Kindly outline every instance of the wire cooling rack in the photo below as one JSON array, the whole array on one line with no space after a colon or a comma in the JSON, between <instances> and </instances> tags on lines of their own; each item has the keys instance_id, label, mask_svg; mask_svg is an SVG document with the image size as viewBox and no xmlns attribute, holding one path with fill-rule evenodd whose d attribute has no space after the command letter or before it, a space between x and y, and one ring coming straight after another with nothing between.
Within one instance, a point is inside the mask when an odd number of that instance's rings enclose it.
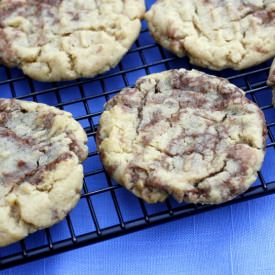
<instances>
[{"instance_id":1,"label":"wire cooling rack","mask_svg":"<svg viewBox=\"0 0 275 275\"><path fill-rule=\"evenodd\" d=\"M64 221L48 229L40 231L17 243L0 250L0 270L12 266L98 242L178 218L193 215L205 211L217 208L217 206L207 206L178 203L172 199L168 199L164 204L149 205L138 199L129 192L112 181L103 168L96 150L95 139L95 134L104 103L124 87L133 85L138 78L147 74L180 67L191 69L196 67L189 64L188 58L178 59L156 44L148 32L145 22L143 22L143 28L138 40L116 68L94 79L83 79L75 81L58 83L40 83L23 76L19 70L0 67L0 96L2 97L36 101L49 104L73 113L74 117L82 124L88 134L89 156L84 163L85 178L81 200L77 206ZM267 152L264 164L257 180L247 192L234 200L218 207L235 203L270 194L275 192L275 176L272 171L275 160L275 110L271 104L271 89L266 86L266 81L271 62L269 61L259 66L239 72L228 70L219 73L199 68L198 69L227 78L233 83L246 91L248 97L258 104L265 114L268 127Z\"/></svg>"}]
</instances>

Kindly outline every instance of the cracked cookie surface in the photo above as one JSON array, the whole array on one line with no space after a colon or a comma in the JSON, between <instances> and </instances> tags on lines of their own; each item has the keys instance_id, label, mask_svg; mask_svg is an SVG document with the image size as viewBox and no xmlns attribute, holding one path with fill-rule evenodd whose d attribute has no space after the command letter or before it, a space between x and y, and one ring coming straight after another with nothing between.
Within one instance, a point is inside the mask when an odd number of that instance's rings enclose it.
<instances>
[{"instance_id":1,"label":"cracked cookie surface","mask_svg":"<svg viewBox=\"0 0 275 275\"><path fill-rule=\"evenodd\" d=\"M269 74L268 80L267 83L271 88L272 86L272 92L273 96L272 100L274 108L275 106L275 59L274 59L272 64L271 67Z\"/></svg>"},{"instance_id":2,"label":"cracked cookie surface","mask_svg":"<svg viewBox=\"0 0 275 275\"><path fill-rule=\"evenodd\" d=\"M232 68L237 70L246 68L260 63L274 56L275 54L275 0L226 0L222 1L218 0L158 0L145 15L150 31L158 43L170 50L180 57L188 55L191 63L217 70L228 68Z\"/></svg>"},{"instance_id":3,"label":"cracked cookie surface","mask_svg":"<svg viewBox=\"0 0 275 275\"><path fill-rule=\"evenodd\" d=\"M147 202L152 203L165 200L170 194L180 202L185 201L196 203L218 204L229 200L246 190L256 179L264 157L265 149L266 128L263 114L259 108L245 97L244 92L224 79L208 75L195 70L189 71L182 69L168 71L147 76L138 80L134 88L126 88L108 102L100 120L100 126L97 133L97 144L103 164L110 175L119 183Z\"/></svg>"},{"instance_id":4,"label":"cracked cookie surface","mask_svg":"<svg viewBox=\"0 0 275 275\"><path fill-rule=\"evenodd\" d=\"M81 163L87 156L87 137L80 124L73 119L71 114L43 104L9 99L0 99L0 226L0 246L4 246L21 239L37 230L48 227L63 219L79 200L83 181L83 169Z\"/></svg>"},{"instance_id":5,"label":"cracked cookie surface","mask_svg":"<svg viewBox=\"0 0 275 275\"><path fill-rule=\"evenodd\" d=\"M0 5L0 62L10 67L17 66L21 68L25 74L37 80L44 81L72 80L81 77L91 77L108 70L116 65L131 46L139 34L141 25L140 20L145 11L144 0L25 0L1 0Z\"/></svg>"}]
</instances>

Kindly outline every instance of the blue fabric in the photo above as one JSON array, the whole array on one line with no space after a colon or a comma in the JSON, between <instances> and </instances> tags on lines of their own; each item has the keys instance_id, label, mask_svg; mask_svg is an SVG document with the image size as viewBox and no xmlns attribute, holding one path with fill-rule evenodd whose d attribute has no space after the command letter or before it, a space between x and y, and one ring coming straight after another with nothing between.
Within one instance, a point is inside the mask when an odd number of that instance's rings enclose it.
<instances>
[{"instance_id":1,"label":"blue fabric","mask_svg":"<svg viewBox=\"0 0 275 275\"><path fill-rule=\"evenodd\" d=\"M169 275L178 274L188 275L192 274L215 275L227 274L238 275L275 275L275 206L274 201L275 195L239 204L180 220L76 250L27 264L2 271L0 275L37 275L44 274L57 275L61 274L118 275L138 274L147 275ZM0 67L0 91L1 97L8 97L16 96L26 100L35 100L52 105L65 102L64 109L73 113L75 118L82 117L79 121L83 127L89 127L98 124L99 114L103 109L104 103L115 94L106 92L118 91L125 86L126 80L129 85L133 85L138 78L146 74L166 70L165 64L157 64L162 58L160 47L156 46L149 32L143 31L140 35L138 42L133 48L147 46L142 52L142 58L138 51L132 51L123 58L120 69L128 70L123 76L119 74L102 80L93 80L83 85L83 91L76 85L65 87L69 83L58 83L59 89L58 96L55 92L41 93L39 91L55 87L50 83L41 83L34 81L32 87L27 79L21 78L22 74L20 70L15 69L11 70L11 76L18 79L11 84L5 81L8 77L5 67ZM84 163L85 174L90 174L84 178L89 192L108 187L108 182L105 173L90 173L102 169L102 165L97 155L94 137L90 135L88 144L91 155ZM263 86L267 77L267 70L262 69L246 78L242 77L231 78L231 82L246 90L250 88L256 88L254 98L260 107L271 105L271 88L257 89L258 86ZM91 200L101 229L119 224L118 218L110 192L104 193L92 196ZM87 200L84 197L70 215L76 236L95 231L95 226L90 214ZM142 217L142 212L138 201L133 195L122 188L114 191L125 222ZM262 171L262 176L266 183L275 181L274 165L275 159L274 147L268 147ZM64 221L50 228L51 235L54 242L70 238L70 234L67 223ZM45 232L40 231L25 239L25 243L28 250L47 243ZM187 67L187 59L170 60L171 54L163 49L169 68ZM20 251L19 243L0 249L0 257ZM166 209L165 204L145 205L149 215ZM275 108L264 108L265 117L268 123L275 123ZM227 70L220 73L221 76L229 76L237 73ZM135 69L136 65L141 68L144 62L151 65L146 69ZM270 65L269 61L257 68L265 68ZM104 75L120 71L118 67ZM270 134L275 134L275 127L270 127ZM84 96L88 98L85 104L80 100ZM88 119L86 115L90 113L96 114ZM37 93L34 97L30 95L33 90ZM149 7L154 1L146 1ZM178 204L172 200L173 207ZM143 21L143 30L147 27ZM260 185L259 179L254 185ZM271 144L270 135L267 142Z\"/></svg>"},{"instance_id":2,"label":"blue fabric","mask_svg":"<svg viewBox=\"0 0 275 275\"><path fill-rule=\"evenodd\" d=\"M188 275L193 274L200 275L219 275L223 274L230 275L275 275L275 212L274 195L235 205L155 227L98 244L90 246L4 271L0 275L19 275L45 274L58 275L62 274L121 275L137 274L150 275L154 274L163 275Z\"/></svg>"}]
</instances>

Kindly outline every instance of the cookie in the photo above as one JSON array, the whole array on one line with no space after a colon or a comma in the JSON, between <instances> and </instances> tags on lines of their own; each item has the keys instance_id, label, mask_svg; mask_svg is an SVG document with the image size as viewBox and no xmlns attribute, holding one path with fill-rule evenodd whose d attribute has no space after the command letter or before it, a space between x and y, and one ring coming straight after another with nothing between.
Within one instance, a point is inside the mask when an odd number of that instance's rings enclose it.
<instances>
[{"instance_id":1,"label":"cookie","mask_svg":"<svg viewBox=\"0 0 275 275\"><path fill-rule=\"evenodd\" d=\"M87 156L87 137L80 124L73 119L71 114L43 104L16 100L0 99L0 226L0 246L4 246L24 238L29 234L37 230L48 227L63 219L79 200L83 181L83 169L81 163Z\"/></svg>"},{"instance_id":2,"label":"cookie","mask_svg":"<svg viewBox=\"0 0 275 275\"><path fill-rule=\"evenodd\" d=\"M190 57L190 62L194 64L216 70L221 70L227 68L238 70L253 66L267 60L275 55L275 0L265 0L261 1L255 0L246 1L242 0L227 0L223 1L215 0L158 0L145 15L151 33L158 43L170 50L179 57L186 55Z\"/></svg>"},{"instance_id":3,"label":"cookie","mask_svg":"<svg viewBox=\"0 0 275 275\"><path fill-rule=\"evenodd\" d=\"M275 59L274 59L270 70L268 79L267 84L273 88L272 90L273 98L273 105L275 108Z\"/></svg>"},{"instance_id":4,"label":"cookie","mask_svg":"<svg viewBox=\"0 0 275 275\"><path fill-rule=\"evenodd\" d=\"M216 204L230 200L239 194L247 190L256 179L264 157L265 149L266 127L263 114L259 108L244 96L244 92L226 80L194 70L190 71L182 69L168 71L147 76L138 80L134 88L126 88L108 102L100 120L100 124L97 134L97 144L100 155L107 172L119 183L147 202L152 203L164 201L170 194L180 202L185 201L193 203Z\"/></svg>"},{"instance_id":5,"label":"cookie","mask_svg":"<svg viewBox=\"0 0 275 275\"><path fill-rule=\"evenodd\" d=\"M91 77L104 72L117 65L136 39L139 34L141 26L140 19L145 12L144 0L39 0L1 0L0 5L0 62L10 67L16 66L22 69L25 74L34 79L42 81L50 81L71 80L81 77Z\"/></svg>"}]
</instances>

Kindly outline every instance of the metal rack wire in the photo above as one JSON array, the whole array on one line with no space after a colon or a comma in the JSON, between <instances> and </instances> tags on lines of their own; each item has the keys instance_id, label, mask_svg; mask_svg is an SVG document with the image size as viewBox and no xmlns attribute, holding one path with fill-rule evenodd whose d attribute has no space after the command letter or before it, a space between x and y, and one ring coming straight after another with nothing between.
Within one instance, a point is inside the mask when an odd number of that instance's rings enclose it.
<instances>
[{"instance_id":1,"label":"metal rack wire","mask_svg":"<svg viewBox=\"0 0 275 275\"><path fill-rule=\"evenodd\" d=\"M80 203L74 211L61 223L53 227L34 234L25 240L9 247L0 249L0 270L12 266L98 242L135 231L178 218L185 217L217 208L217 206L190 205L185 203L179 204L171 199L162 204L151 206L138 199L111 180L102 167L95 146L95 135L98 124L98 120L103 108L103 104L123 87L133 85L136 79L143 75L178 67L192 68L196 67L189 64L187 58L179 59L173 56L156 44L150 36L144 22L143 30L137 42L116 68L105 74L92 79L83 79L69 82L46 84L39 83L23 76L19 70L0 67L0 91L1 97L12 97L20 99L47 103L72 112L85 129L89 138L89 157L84 164L85 172L84 187ZM244 194L232 201L219 206L220 207L273 193L275 193L275 180L269 172L271 165L275 158L275 112L271 104L271 92L265 83L271 62L267 62L260 66L239 72L228 70L219 73L203 70L227 78L247 92L247 96L259 105L265 114L268 126L267 156L266 161L256 183Z\"/></svg>"}]
</instances>

